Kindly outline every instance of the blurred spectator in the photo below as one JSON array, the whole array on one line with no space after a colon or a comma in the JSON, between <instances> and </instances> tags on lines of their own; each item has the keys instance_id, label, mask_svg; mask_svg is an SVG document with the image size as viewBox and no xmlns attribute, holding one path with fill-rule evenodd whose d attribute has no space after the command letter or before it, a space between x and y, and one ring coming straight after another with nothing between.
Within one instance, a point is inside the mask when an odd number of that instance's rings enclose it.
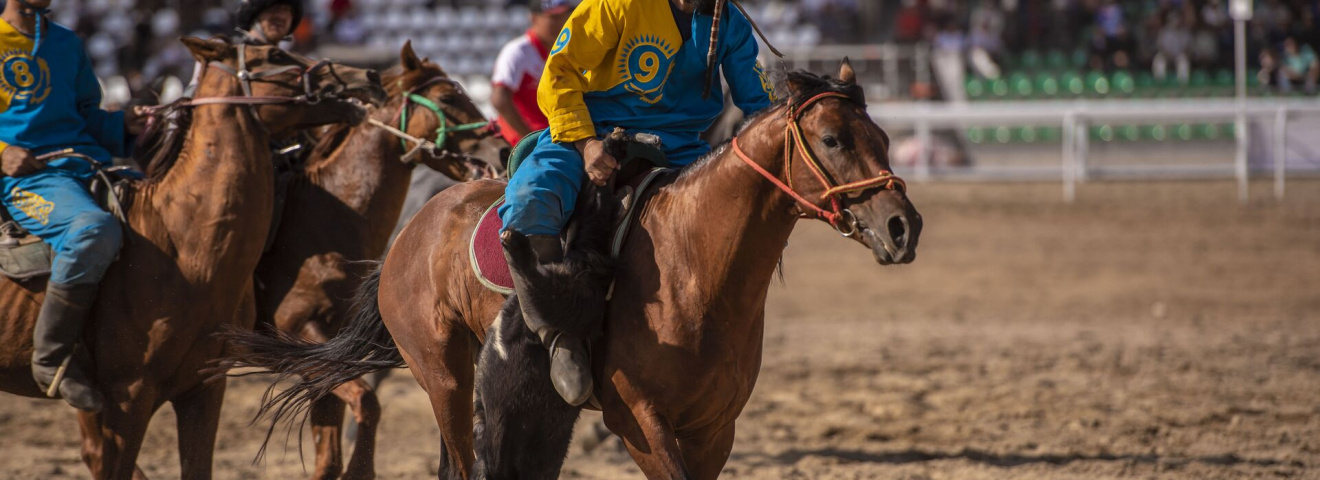
<instances>
[{"instance_id":1,"label":"blurred spectator","mask_svg":"<svg viewBox=\"0 0 1320 480\"><path fill-rule=\"evenodd\" d=\"M365 40L369 32L360 18L356 9L350 9L337 19L333 26L335 42L347 45L355 45L362 44Z\"/></svg>"},{"instance_id":2,"label":"blurred spectator","mask_svg":"<svg viewBox=\"0 0 1320 480\"><path fill-rule=\"evenodd\" d=\"M574 8L570 0L531 0L531 25L526 33L505 45L497 58L492 76L491 102L499 114L498 123L502 134L509 143L516 145L521 138L532 132L548 127L548 121L538 105L537 89L550 49Z\"/></svg>"},{"instance_id":3,"label":"blurred spectator","mask_svg":"<svg viewBox=\"0 0 1320 480\"><path fill-rule=\"evenodd\" d=\"M1157 41L1157 52L1152 63L1152 70L1155 78L1162 80L1167 77L1168 64L1172 62L1176 64L1177 77L1180 82L1186 83L1190 75L1190 62L1188 51L1191 41L1191 32L1183 20L1181 11L1174 11L1169 14L1168 21L1160 31Z\"/></svg>"},{"instance_id":4,"label":"blurred spectator","mask_svg":"<svg viewBox=\"0 0 1320 480\"><path fill-rule=\"evenodd\" d=\"M1311 94L1316 92L1317 81L1320 77L1320 64L1314 51L1310 45L1300 45L1293 37L1288 37L1283 44L1283 56L1280 65L1278 79L1279 87L1285 91L1291 91L1294 85L1300 83L1304 84L1306 93Z\"/></svg>"}]
</instances>

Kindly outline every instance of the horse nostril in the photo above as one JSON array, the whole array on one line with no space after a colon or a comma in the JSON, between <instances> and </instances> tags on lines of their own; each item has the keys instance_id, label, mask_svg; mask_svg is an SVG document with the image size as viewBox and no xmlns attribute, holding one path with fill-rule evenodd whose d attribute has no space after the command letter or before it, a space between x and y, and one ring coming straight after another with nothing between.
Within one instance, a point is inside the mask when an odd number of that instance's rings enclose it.
<instances>
[{"instance_id":1,"label":"horse nostril","mask_svg":"<svg viewBox=\"0 0 1320 480\"><path fill-rule=\"evenodd\" d=\"M380 77L378 73L374 71L368 71L367 74L368 81L375 85L380 85L381 81Z\"/></svg>"},{"instance_id":2,"label":"horse nostril","mask_svg":"<svg viewBox=\"0 0 1320 480\"><path fill-rule=\"evenodd\" d=\"M896 214L888 219L886 223L886 229L896 248L900 250L906 248L908 241L908 231L907 220L900 214Z\"/></svg>"}]
</instances>

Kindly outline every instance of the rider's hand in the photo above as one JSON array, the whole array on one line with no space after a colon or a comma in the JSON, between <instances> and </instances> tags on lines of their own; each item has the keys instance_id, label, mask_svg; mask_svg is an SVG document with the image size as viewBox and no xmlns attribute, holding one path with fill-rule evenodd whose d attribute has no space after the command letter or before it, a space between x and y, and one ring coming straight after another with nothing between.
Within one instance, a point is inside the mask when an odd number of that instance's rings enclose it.
<instances>
[{"instance_id":1,"label":"rider's hand","mask_svg":"<svg viewBox=\"0 0 1320 480\"><path fill-rule=\"evenodd\" d=\"M30 174L44 167L43 162L39 161L29 150L21 147L11 145L4 149L0 154L0 168L5 176L15 177Z\"/></svg>"},{"instance_id":2,"label":"rider's hand","mask_svg":"<svg viewBox=\"0 0 1320 480\"><path fill-rule=\"evenodd\" d=\"M149 118L148 107L144 106L133 106L124 111L125 115L125 130L131 135L140 135L145 129L146 124Z\"/></svg>"},{"instance_id":3,"label":"rider's hand","mask_svg":"<svg viewBox=\"0 0 1320 480\"><path fill-rule=\"evenodd\" d=\"M583 157L586 171L591 181L599 186L604 186L618 167L617 159L605 152L603 141L595 138L590 138L575 142L575 146Z\"/></svg>"}]
</instances>

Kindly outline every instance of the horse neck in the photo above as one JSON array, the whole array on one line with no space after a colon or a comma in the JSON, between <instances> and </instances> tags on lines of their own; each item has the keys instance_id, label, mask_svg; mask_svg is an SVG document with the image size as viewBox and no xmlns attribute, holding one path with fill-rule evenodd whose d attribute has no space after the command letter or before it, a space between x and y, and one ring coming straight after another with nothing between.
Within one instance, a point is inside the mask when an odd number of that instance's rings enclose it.
<instances>
[{"instance_id":1,"label":"horse neck","mask_svg":"<svg viewBox=\"0 0 1320 480\"><path fill-rule=\"evenodd\" d=\"M296 198L328 193L344 206L361 217L362 223L346 222L334 228L361 228L366 230L364 234L375 232L388 236L401 212L409 184L412 166L401 161L401 156L405 153L399 139L368 123L364 123L351 129L340 145L322 159L311 159L305 177L312 189L296 188L291 193L290 209L302 205ZM380 108L372 113L372 118L388 124L398 119L399 108L407 106L401 102L394 108Z\"/></svg>"},{"instance_id":2,"label":"horse neck","mask_svg":"<svg viewBox=\"0 0 1320 480\"><path fill-rule=\"evenodd\" d=\"M729 144L702 163L685 172L672 184L659 192L650 207L652 222L647 226L654 237L659 258L682 259L677 262L666 262L675 278L691 278L677 286L685 304L705 310L687 313L686 318L707 319L719 309L734 316L762 310L771 279L797 219L792 199L738 158ZM779 175L784 171L783 133L771 133L780 122L764 119L738 142L746 153L772 174Z\"/></svg>"},{"instance_id":3,"label":"horse neck","mask_svg":"<svg viewBox=\"0 0 1320 480\"><path fill-rule=\"evenodd\" d=\"M270 135L248 106L222 105L194 106L193 120L178 158L161 179L148 185L143 191L141 208L133 208L131 221L142 234L156 244L168 244L178 258L190 258L189 263L204 271L216 265L235 263L223 261L236 252L250 252L254 245L258 252L265 237L265 226L270 223L273 201L273 176L269 150ZM227 78L221 81L203 82L196 98L243 96L237 80Z\"/></svg>"}]
</instances>

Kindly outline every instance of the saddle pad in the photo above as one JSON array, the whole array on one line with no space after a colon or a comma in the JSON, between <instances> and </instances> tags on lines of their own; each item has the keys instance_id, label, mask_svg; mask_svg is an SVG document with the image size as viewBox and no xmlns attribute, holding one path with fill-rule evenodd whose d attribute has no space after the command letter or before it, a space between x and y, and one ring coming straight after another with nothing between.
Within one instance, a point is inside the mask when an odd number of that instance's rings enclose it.
<instances>
[{"instance_id":1,"label":"saddle pad","mask_svg":"<svg viewBox=\"0 0 1320 480\"><path fill-rule=\"evenodd\" d=\"M514 294L512 277L504 255L499 233L504 225L496 212L506 199L502 196L491 205L483 213L469 241L468 253L471 267L479 280L486 288L504 295ZM645 195L656 179L670 170L655 168L636 178L624 203L625 212L612 236L611 255L617 258L621 250L632 220L634 213L645 199Z\"/></svg>"},{"instance_id":2,"label":"saddle pad","mask_svg":"<svg viewBox=\"0 0 1320 480\"><path fill-rule=\"evenodd\" d=\"M469 243L469 258L471 266L480 282L489 289L508 296L514 292L512 277L504 255L499 233L503 225L497 213L498 208L504 203L504 196L500 196L482 215Z\"/></svg>"},{"instance_id":3,"label":"saddle pad","mask_svg":"<svg viewBox=\"0 0 1320 480\"><path fill-rule=\"evenodd\" d=\"M53 257L53 253L50 246L35 236L29 235L20 239L6 239L5 243L0 245L0 274L15 280L25 280L50 274Z\"/></svg>"}]
</instances>

